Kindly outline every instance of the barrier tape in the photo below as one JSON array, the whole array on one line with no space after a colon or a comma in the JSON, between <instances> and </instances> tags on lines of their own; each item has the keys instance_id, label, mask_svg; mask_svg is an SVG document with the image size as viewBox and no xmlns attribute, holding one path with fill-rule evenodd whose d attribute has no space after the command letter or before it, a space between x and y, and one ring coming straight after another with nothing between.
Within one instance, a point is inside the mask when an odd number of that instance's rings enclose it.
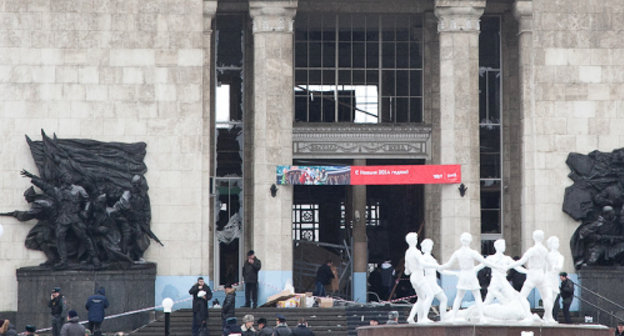
<instances>
[{"instance_id":1,"label":"barrier tape","mask_svg":"<svg viewBox=\"0 0 624 336\"><path fill-rule=\"evenodd\" d=\"M103 319L108 320L117 318L150 311L158 309L163 308L162 304L154 306L120 313L107 316ZM417 297L417 295L413 295L405 297L387 301L380 301L380 303L394 303L400 301L408 300ZM259 281L259 284L279 292L283 290L271 284ZM336 301L351 303L356 304L362 304L361 302L346 300L342 298L338 297L331 297ZM175 301L174 300L174 305L177 304L192 300L193 296ZM53 327L46 327L48 328L37 329L35 333L51 331ZM244 282L233 283L232 286L239 286L244 284ZM219 292L224 290L217 287L211 292ZM79 322L79 324L87 324L89 320L84 320ZM27 332L21 332L17 335L25 335ZM318 296L312 296L315 298L323 298Z\"/></svg>"}]
</instances>

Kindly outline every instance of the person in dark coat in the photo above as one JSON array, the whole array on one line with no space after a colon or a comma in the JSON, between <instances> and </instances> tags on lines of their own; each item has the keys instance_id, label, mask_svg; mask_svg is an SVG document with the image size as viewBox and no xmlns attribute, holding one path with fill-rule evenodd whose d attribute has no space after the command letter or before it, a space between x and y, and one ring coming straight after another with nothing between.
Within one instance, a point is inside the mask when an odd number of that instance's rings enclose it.
<instances>
[{"instance_id":1,"label":"person in dark coat","mask_svg":"<svg viewBox=\"0 0 624 336\"><path fill-rule=\"evenodd\" d=\"M255 255L254 251L250 250L247 254L247 259L244 264L242 269L242 273L245 284L245 304L243 307L251 307L251 301L253 301L253 308L257 308L257 301L258 289L257 285L258 281L258 273L261 268L261 262Z\"/></svg>"},{"instance_id":2,"label":"person in dark coat","mask_svg":"<svg viewBox=\"0 0 624 336\"><path fill-rule=\"evenodd\" d=\"M32 325L26 325L25 327L25 331L21 334L28 336L35 336L36 334L36 326ZM16 334L17 336L17 333Z\"/></svg>"},{"instance_id":3,"label":"person in dark coat","mask_svg":"<svg viewBox=\"0 0 624 336\"><path fill-rule=\"evenodd\" d=\"M554 303L553 310L553 316L556 320L558 315L560 306L559 304L560 297L563 304L564 323L571 323L570 308L573 299L574 293L574 286L573 282L569 279L566 272L561 272L559 275L561 280L560 287L560 292L557 296Z\"/></svg>"},{"instance_id":4,"label":"person in dark coat","mask_svg":"<svg viewBox=\"0 0 624 336\"><path fill-rule=\"evenodd\" d=\"M63 325L64 321L65 300L63 295L61 293L61 288L55 287L52 291L48 305L50 309L52 330L52 336L60 336L60 331Z\"/></svg>"},{"instance_id":5,"label":"person in dark coat","mask_svg":"<svg viewBox=\"0 0 624 336\"><path fill-rule=\"evenodd\" d=\"M292 332L291 328L287 325L286 320L286 319L283 315L279 314L276 317L276 326L274 329L273 336L291 336Z\"/></svg>"},{"instance_id":6,"label":"person in dark coat","mask_svg":"<svg viewBox=\"0 0 624 336\"><path fill-rule=\"evenodd\" d=\"M80 324L79 316L75 310L69 310L67 317L67 323L65 323L61 329L60 336L84 336L86 332L85 327Z\"/></svg>"},{"instance_id":7,"label":"person in dark coat","mask_svg":"<svg viewBox=\"0 0 624 336\"><path fill-rule=\"evenodd\" d=\"M273 334L274 330L271 326L267 326L267 320L264 318L259 318L257 322L258 329L257 336L270 336Z\"/></svg>"},{"instance_id":8,"label":"person in dark coat","mask_svg":"<svg viewBox=\"0 0 624 336\"><path fill-rule=\"evenodd\" d=\"M516 270L512 268L513 269L509 269L506 279L510 282L512 286L516 291L520 292L524 283L526 279L526 274L521 273ZM520 259L520 257L515 255L512 259L516 261Z\"/></svg>"},{"instance_id":9,"label":"person in dark coat","mask_svg":"<svg viewBox=\"0 0 624 336\"><path fill-rule=\"evenodd\" d=\"M624 336L624 321L619 321L615 330L615 336Z\"/></svg>"},{"instance_id":10,"label":"person in dark coat","mask_svg":"<svg viewBox=\"0 0 624 336\"><path fill-rule=\"evenodd\" d=\"M329 285L334 277L334 275L331 269L332 261L328 259L325 263L318 268L316 278L316 286L315 290L313 294L316 296L326 296L326 292L325 287Z\"/></svg>"},{"instance_id":11,"label":"person in dark coat","mask_svg":"<svg viewBox=\"0 0 624 336\"><path fill-rule=\"evenodd\" d=\"M309 330L308 324L305 318L299 318L297 327L292 330L292 334L295 336L314 336L314 334L310 328Z\"/></svg>"},{"instance_id":12,"label":"person in dark coat","mask_svg":"<svg viewBox=\"0 0 624 336\"><path fill-rule=\"evenodd\" d=\"M384 300L389 300L391 299L390 295L392 294L392 289L395 283L395 270L391 263L391 260L385 260L381 265L380 270L382 289L383 293L382 298Z\"/></svg>"},{"instance_id":13,"label":"person in dark coat","mask_svg":"<svg viewBox=\"0 0 624 336\"><path fill-rule=\"evenodd\" d=\"M87 300L85 304L85 308L88 312L88 329L95 335L101 335L101 325L104 319L105 315L105 309L109 307L109 303L105 295L105 287L100 287L97 291L95 295L90 296Z\"/></svg>"},{"instance_id":14,"label":"person in dark coat","mask_svg":"<svg viewBox=\"0 0 624 336\"><path fill-rule=\"evenodd\" d=\"M227 319L231 317L235 317L235 289L229 283L224 286L224 290L226 294L222 307L221 314L223 326L225 327Z\"/></svg>"},{"instance_id":15,"label":"person in dark coat","mask_svg":"<svg viewBox=\"0 0 624 336\"><path fill-rule=\"evenodd\" d=\"M208 319L208 302L212 297L212 292L209 286L204 281L203 277L199 277L197 281L191 288L188 293L193 296L193 301L192 306L193 310L192 333L193 336L198 336L203 326L206 326Z\"/></svg>"},{"instance_id":16,"label":"person in dark coat","mask_svg":"<svg viewBox=\"0 0 624 336\"><path fill-rule=\"evenodd\" d=\"M228 317L225 322L225 324L223 328L223 336L240 336L242 335L242 331L240 327L237 323L237 318L233 316L232 317Z\"/></svg>"}]
</instances>

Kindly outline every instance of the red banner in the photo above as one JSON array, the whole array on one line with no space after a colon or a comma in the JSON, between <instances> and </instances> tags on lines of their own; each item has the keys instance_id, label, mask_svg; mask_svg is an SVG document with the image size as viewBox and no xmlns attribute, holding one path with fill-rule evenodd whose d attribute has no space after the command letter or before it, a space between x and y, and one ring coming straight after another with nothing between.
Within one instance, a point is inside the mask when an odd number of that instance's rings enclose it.
<instances>
[{"instance_id":1,"label":"red banner","mask_svg":"<svg viewBox=\"0 0 624 336\"><path fill-rule=\"evenodd\" d=\"M351 166L350 179L350 185L388 185L411 184L455 184L461 182L461 165L402 165L400 166Z\"/></svg>"}]
</instances>

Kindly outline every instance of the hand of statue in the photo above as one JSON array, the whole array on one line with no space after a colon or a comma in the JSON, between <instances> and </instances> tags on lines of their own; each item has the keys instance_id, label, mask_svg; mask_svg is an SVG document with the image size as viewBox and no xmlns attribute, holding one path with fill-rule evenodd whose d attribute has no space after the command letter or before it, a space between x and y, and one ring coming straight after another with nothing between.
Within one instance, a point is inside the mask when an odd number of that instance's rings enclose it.
<instances>
[{"instance_id":1,"label":"hand of statue","mask_svg":"<svg viewBox=\"0 0 624 336\"><path fill-rule=\"evenodd\" d=\"M22 170L21 170L20 174L25 177L32 178L34 177L34 175L28 171L24 169Z\"/></svg>"}]
</instances>

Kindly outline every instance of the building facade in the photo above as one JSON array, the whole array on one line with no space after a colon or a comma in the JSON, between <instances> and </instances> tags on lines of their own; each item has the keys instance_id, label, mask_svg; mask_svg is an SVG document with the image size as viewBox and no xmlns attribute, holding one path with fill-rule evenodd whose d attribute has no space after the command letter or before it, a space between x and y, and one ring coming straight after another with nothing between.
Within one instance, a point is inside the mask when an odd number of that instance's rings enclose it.
<instances>
[{"instance_id":1,"label":"building facade","mask_svg":"<svg viewBox=\"0 0 624 336\"><path fill-rule=\"evenodd\" d=\"M299 259L293 239L346 246L352 255L350 298L361 301L366 299L367 265L383 259L399 260L406 247L402 236L413 230L435 241L435 255L444 262L459 245L459 234L469 231L475 239L474 248L489 252L494 239L506 238L509 255L519 255L532 244L531 234L536 228L560 237L568 271L573 271L568 241L578 224L561 211L565 186L571 185L565 160L570 152L610 151L622 146L624 79L624 2L617 0L349 0L106 0L98 1L44 0L0 0L0 198L2 211L28 207L21 195L30 183L18 176L21 168L33 170L34 164L23 135L37 136L41 128L62 138L89 138L103 141L146 142L153 229L166 246L151 246L145 258L158 264L156 302L166 296L183 297L198 275L206 275L214 286L239 279L245 252L252 248L263 262L260 291L264 298L293 280L293 266ZM453 185L307 187L279 186L274 191L277 165L381 165L460 164L464 191ZM14 269L40 264L43 254L25 249L24 240L31 225L0 216L0 269L0 286L5 294L0 311L17 310L17 285Z\"/></svg>"}]
</instances>

